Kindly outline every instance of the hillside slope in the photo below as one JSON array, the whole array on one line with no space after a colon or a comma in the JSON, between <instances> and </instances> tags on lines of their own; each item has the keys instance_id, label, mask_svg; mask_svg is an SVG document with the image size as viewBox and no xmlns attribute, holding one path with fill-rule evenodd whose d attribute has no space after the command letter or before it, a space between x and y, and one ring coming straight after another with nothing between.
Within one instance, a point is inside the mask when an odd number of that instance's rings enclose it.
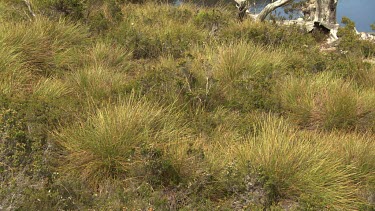
<instances>
[{"instance_id":1,"label":"hillside slope","mask_svg":"<svg viewBox=\"0 0 375 211\"><path fill-rule=\"evenodd\" d=\"M0 210L268 210L375 210L375 66L367 62L375 53L375 44L359 39L351 29L354 23L346 19L347 27L340 30L341 40L335 51L321 52L324 35L319 33L306 34L295 26L281 27L271 23L259 23L248 20L238 22L234 9L223 7L206 8L185 4L178 7L147 1L142 2L106 0L102 1L32 1L33 18L23 1L0 1Z\"/></svg>"}]
</instances>

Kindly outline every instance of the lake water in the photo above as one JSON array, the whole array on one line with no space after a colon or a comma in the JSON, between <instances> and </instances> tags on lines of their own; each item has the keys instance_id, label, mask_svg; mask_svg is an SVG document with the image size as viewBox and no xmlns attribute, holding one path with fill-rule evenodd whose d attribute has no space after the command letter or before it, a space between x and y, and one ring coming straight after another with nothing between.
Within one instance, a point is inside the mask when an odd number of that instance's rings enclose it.
<instances>
[{"instance_id":1,"label":"lake water","mask_svg":"<svg viewBox=\"0 0 375 211\"><path fill-rule=\"evenodd\" d=\"M339 23L344 15L348 17L356 23L357 30L360 31L366 32L370 32L371 30L370 24L374 23L375 21L375 0L339 0L337 11L337 19Z\"/></svg>"},{"instance_id":2,"label":"lake water","mask_svg":"<svg viewBox=\"0 0 375 211\"><path fill-rule=\"evenodd\" d=\"M348 17L356 23L357 29L358 31L369 32L371 31L370 23L371 24L375 22L375 0L339 0L338 4L337 13L337 21L341 23L341 19L344 15ZM216 4L219 0L191 0L192 2L196 2L197 4L209 6ZM257 7L260 8L271 0L257 0ZM220 2L224 2L235 6L234 0L223 0ZM176 4L179 4L183 2L183 0L176 0Z\"/></svg>"}]
</instances>

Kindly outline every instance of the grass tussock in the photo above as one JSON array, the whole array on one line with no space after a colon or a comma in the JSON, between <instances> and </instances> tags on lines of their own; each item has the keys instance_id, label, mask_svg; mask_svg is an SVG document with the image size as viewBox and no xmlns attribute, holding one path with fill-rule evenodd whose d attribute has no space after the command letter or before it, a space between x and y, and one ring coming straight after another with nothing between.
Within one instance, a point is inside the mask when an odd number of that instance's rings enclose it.
<instances>
[{"instance_id":1,"label":"grass tussock","mask_svg":"<svg viewBox=\"0 0 375 211\"><path fill-rule=\"evenodd\" d=\"M70 94L72 90L68 86L67 84L60 80L59 79L47 78L48 79L40 80L39 82L35 87L34 91L33 89L33 94L34 96L51 100L58 99Z\"/></svg>"},{"instance_id":2,"label":"grass tussock","mask_svg":"<svg viewBox=\"0 0 375 211\"><path fill-rule=\"evenodd\" d=\"M0 73L1 78L0 89L0 93L6 95L19 92L25 88L27 84L31 77L31 72L26 69L22 68L24 64L18 60L16 54L11 51L10 52L5 48L1 48L0 53L0 67L2 70Z\"/></svg>"},{"instance_id":3,"label":"grass tussock","mask_svg":"<svg viewBox=\"0 0 375 211\"><path fill-rule=\"evenodd\" d=\"M243 107L248 109L257 108L262 108L267 109L272 106L272 102L269 99L268 93L269 95L270 88L275 81L274 79L285 74L285 57L282 52L277 51L264 47L243 41L241 41L235 44L231 44L217 48L217 56L212 59L212 75L213 79L218 81L220 91L226 98L229 102L236 102Z\"/></svg>"},{"instance_id":4,"label":"grass tussock","mask_svg":"<svg viewBox=\"0 0 375 211\"><path fill-rule=\"evenodd\" d=\"M310 128L318 128L330 130L335 129L357 130L355 129L373 131L373 114L372 105L374 97L371 90L366 90L360 89L351 83L335 77L329 74L324 73L313 77L298 79L300 78L291 77L282 82L278 87L278 97L280 100L281 108L290 114L302 126Z\"/></svg>"},{"instance_id":5,"label":"grass tussock","mask_svg":"<svg viewBox=\"0 0 375 211\"><path fill-rule=\"evenodd\" d=\"M375 162L374 127L375 123L374 66L372 62L372 44L358 41L350 28L354 25L347 21L347 26L340 33L342 39L336 51L321 52L323 34L306 34L295 26L283 27L271 22L261 23L246 19L241 22L236 19L235 9L228 6L203 7L187 3L178 6L152 1L76 1L30 1L37 16L33 19L23 1L0 1L0 209L55 210L283 210L374 210L375 192Z\"/></svg>"},{"instance_id":6,"label":"grass tussock","mask_svg":"<svg viewBox=\"0 0 375 211\"><path fill-rule=\"evenodd\" d=\"M85 64L92 67L100 67L100 66L117 71L126 72L130 67L131 63L130 58L132 53L128 50L122 47L114 45L107 44L103 42L98 42L89 50L89 54L84 58Z\"/></svg>"},{"instance_id":7,"label":"grass tussock","mask_svg":"<svg viewBox=\"0 0 375 211\"><path fill-rule=\"evenodd\" d=\"M347 151L366 150L366 145L361 145L359 149L349 144L353 139L365 141L359 137L354 138L349 136L334 136L341 143L337 144L333 144L331 139L324 135L317 134L302 133L298 131L292 126L286 120L269 116L264 116L257 121L256 132L241 142L231 142L215 147L219 152L214 155L218 161L214 164L220 166L227 165L232 162L241 174L250 177L257 175L258 179L263 185L267 198L269 204L277 204L285 199L299 198L301 207L303 209L314 207L314 209L323 209L329 206L331 209L346 210L355 209L362 201L359 196L359 187L356 180L367 174L365 171L360 173L352 170L351 162L356 163L358 158L344 156L351 161L338 160L336 156L342 157Z\"/></svg>"},{"instance_id":8,"label":"grass tussock","mask_svg":"<svg viewBox=\"0 0 375 211\"><path fill-rule=\"evenodd\" d=\"M23 66L21 66L36 74L47 76L59 74L59 71L67 69L71 64L67 63L66 57L72 56L68 61L73 60L73 56L78 55L70 55L73 49L84 43L86 38L88 38L87 32L83 28L76 25L65 23L62 21L55 23L43 18L41 18L31 23L24 22L16 23L7 23L2 25L0 29L1 35L1 45L2 49L7 49L11 56L16 57Z\"/></svg>"},{"instance_id":9,"label":"grass tussock","mask_svg":"<svg viewBox=\"0 0 375 211\"><path fill-rule=\"evenodd\" d=\"M64 129L56 135L59 143L67 149L69 153L66 158L66 162L63 168L67 173L80 177L84 181L93 184L97 184L105 179L116 178L125 178L128 176L134 176L133 170L139 166L147 156L156 156L155 159L159 156L164 156L164 147L172 142L176 142L180 140L186 132L183 128L184 126L179 119L179 115L169 109L161 108L144 101L131 97L118 105L105 108L99 110L86 121ZM147 152L148 147L154 148L155 151Z\"/></svg>"},{"instance_id":10,"label":"grass tussock","mask_svg":"<svg viewBox=\"0 0 375 211\"><path fill-rule=\"evenodd\" d=\"M109 100L115 98L121 94L123 89L126 84L124 81L126 81L126 74L104 67L98 66L100 67L88 67L78 70L67 77L68 82L71 87L74 87L75 93L79 99L91 101L97 103L103 100Z\"/></svg>"}]
</instances>

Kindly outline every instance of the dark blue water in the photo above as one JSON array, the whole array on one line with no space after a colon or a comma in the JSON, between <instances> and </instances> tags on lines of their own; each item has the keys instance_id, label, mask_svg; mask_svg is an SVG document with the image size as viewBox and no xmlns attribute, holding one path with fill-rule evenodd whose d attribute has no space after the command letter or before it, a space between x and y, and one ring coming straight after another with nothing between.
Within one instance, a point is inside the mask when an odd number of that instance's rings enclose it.
<instances>
[{"instance_id":1,"label":"dark blue water","mask_svg":"<svg viewBox=\"0 0 375 211\"><path fill-rule=\"evenodd\" d=\"M339 24L343 16L348 17L356 23L357 31L370 32L371 30L370 24L375 23L375 0L339 0L338 4L337 13L337 20ZM236 6L233 0L189 0L192 2L202 5L210 6L215 4L218 2L224 2L230 5ZM254 0L258 3L256 3L258 9L254 9L259 11L267 2L270 2L270 0ZM176 4L179 4L185 0L176 0ZM282 14L282 10L278 9L277 13Z\"/></svg>"},{"instance_id":2,"label":"dark blue water","mask_svg":"<svg viewBox=\"0 0 375 211\"><path fill-rule=\"evenodd\" d=\"M371 31L370 24L374 23L375 21L375 0L339 0L337 11L337 21L341 23L341 18L344 16L348 17L356 23L356 27L358 31L369 32Z\"/></svg>"}]
</instances>

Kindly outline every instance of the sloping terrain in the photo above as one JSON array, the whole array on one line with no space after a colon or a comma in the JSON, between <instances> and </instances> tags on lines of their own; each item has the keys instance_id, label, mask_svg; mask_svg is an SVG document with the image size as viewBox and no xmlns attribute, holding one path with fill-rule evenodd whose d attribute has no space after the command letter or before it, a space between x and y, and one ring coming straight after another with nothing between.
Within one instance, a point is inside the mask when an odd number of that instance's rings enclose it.
<instances>
[{"instance_id":1,"label":"sloping terrain","mask_svg":"<svg viewBox=\"0 0 375 211\"><path fill-rule=\"evenodd\" d=\"M147 1L142 2L109 0L97 1L60 0L31 2L34 18L23 1L0 1L0 210L260 210L374 210L375 198L375 66L369 62L374 54L375 44L359 39L352 30L353 24L346 19L347 26L340 31L341 40L335 51L324 52L319 51L325 36L318 33L306 34L297 27L237 20L234 8L219 7L207 8L186 4L179 7Z\"/></svg>"}]
</instances>

